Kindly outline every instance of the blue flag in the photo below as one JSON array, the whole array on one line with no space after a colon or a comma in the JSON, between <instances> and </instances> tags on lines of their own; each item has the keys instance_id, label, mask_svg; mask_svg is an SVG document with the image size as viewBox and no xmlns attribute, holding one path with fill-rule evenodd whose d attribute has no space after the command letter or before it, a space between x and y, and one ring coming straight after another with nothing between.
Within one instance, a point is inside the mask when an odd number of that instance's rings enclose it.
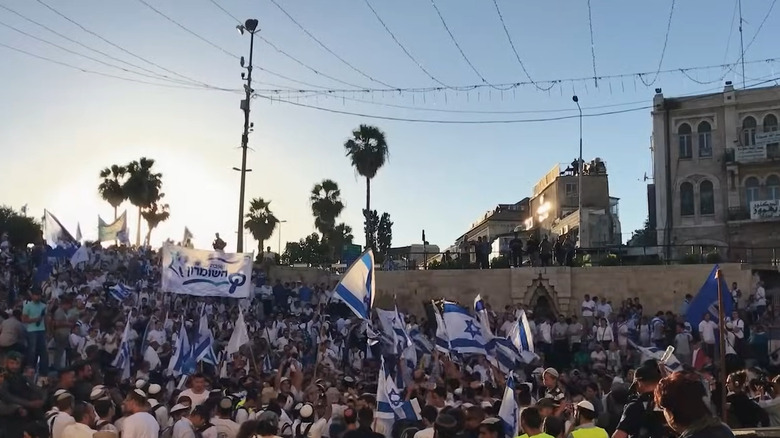
<instances>
[{"instance_id":1,"label":"blue flag","mask_svg":"<svg viewBox=\"0 0 780 438\"><path fill-rule=\"evenodd\" d=\"M694 330L698 329L699 324L702 320L705 313L710 313L712 320L717 321L719 317L718 306L718 284L720 283L721 290L723 295L724 315L729 316L733 309L733 301L729 293L728 286L723 275L718 265L715 265L697 294L690 303L686 315L686 319Z\"/></svg>"}]
</instances>

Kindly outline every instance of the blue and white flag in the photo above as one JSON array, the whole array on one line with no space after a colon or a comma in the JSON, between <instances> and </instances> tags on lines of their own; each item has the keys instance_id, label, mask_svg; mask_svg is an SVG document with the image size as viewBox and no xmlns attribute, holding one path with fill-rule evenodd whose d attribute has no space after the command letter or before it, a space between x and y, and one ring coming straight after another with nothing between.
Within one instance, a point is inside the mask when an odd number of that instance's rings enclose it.
<instances>
[{"instance_id":1,"label":"blue and white flag","mask_svg":"<svg viewBox=\"0 0 780 438\"><path fill-rule=\"evenodd\" d=\"M335 295L340 299L360 318L366 320L370 320L371 311L375 295L374 255L370 247L348 268L335 288Z\"/></svg>"},{"instance_id":2,"label":"blue and white flag","mask_svg":"<svg viewBox=\"0 0 780 438\"><path fill-rule=\"evenodd\" d=\"M409 331L409 335L414 345L417 350L424 354L432 354L434 346L429 339L422 334L419 329L415 328Z\"/></svg>"},{"instance_id":3,"label":"blue and white flag","mask_svg":"<svg viewBox=\"0 0 780 438\"><path fill-rule=\"evenodd\" d=\"M192 355L193 351L189 341L185 325L182 320L182 322L175 345L175 351L170 360L168 368L170 370L176 375L182 374L187 375L194 373L195 369L195 361Z\"/></svg>"},{"instance_id":4,"label":"blue and white flag","mask_svg":"<svg viewBox=\"0 0 780 438\"><path fill-rule=\"evenodd\" d=\"M377 384L377 410L376 417L384 419L409 420L417 421L421 420L419 402L415 399L409 400L405 400L402 394L395 385L391 376L387 375L384 360L382 360Z\"/></svg>"},{"instance_id":5,"label":"blue and white flag","mask_svg":"<svg viewBox=\"0 0 780 438\"><path fill-rule=\"evenodd\" d=\"M733 300L730 296L728 286L724 277L718 265L715 265L697 294L690 303L686 315L686 320L693 328L697 330L699 325L702 320L705 313L709 313L713 321L719 321L718 296L718 289L719 283L723 295L724 315L729 317L733 309L734 305Z\"/></svg>"},{"instance_id":6,"label":"blue and white flag","mask_svg":"<svg viewBox=\"0 0 780 438\"><path fill-rule=\"evenodd\" d=\"M664 366L671 372L679 371L683 369L682 365L673 353L668 356L670 357L664 359L665 350L659 349L655 347L643 347L636 344L630 339L628 341L632 347L638 350L641 354L641 359L643 362L649 360L655 360L659 362L663 362Z\"/></svg>"},{"instance_id":7,"label":"blue and white flag","mask_svg":"<svg viewBox=\"0 0 780 438\"><path fill-rule=\"evenodd\" d=\"M193 345L193 356L196 362L202 362L216 366L218 363L213 349L214 341L213 335L208 326L208 320L205 313L201 312L201 315L198 330Z\"/></svg>"},{"instance_id":8,"label":"blue and white flag","mask_svg":"<svg viewBox=\"0 0 780 438\"><path fill-rule=\"evenodd\" d=\"M108 224L99 216L98 219L98 242L117 241L121 243L127 243L128 239L126 210L116 219L112 223Z\"/></svg>"},{"instance_id":9,"label":"blue and white flag","mask_svg":"<svg viewBox=\"0 0 780 438\"><path fill-rule=\"evenodd\" d=\"M491 331L489 316L484 301L479 293L474 299L474 307L476 318L480 323L483 329L484 337L488 340L493 337L492 329Z\"/></svg>"},{"instance_id":10,"label":"blue and white flag","mask_svg":"<svg viewBox=\"0 0 780 438\"><path fill-rule=\"evenodd\" d=\"M85 263L89 262L90 258L90 253L86 246L87 245L81 245L76 251L73 255L70 260L71 266L75 267L81 263Z\"/></svg>"},{"instance_id":11,"label":"blue and white flag","mask_svg":"<svg viewBox=\"0 0 780 438\"><path fill-rule=\"evenodd\" d=\"M530 327L526 313L524 311L520 311L520 315L518 319L514 324L508 335L508 338L520 354L521 358L525 363L529 363L538 357L534 352L534 343L533 334Z\"/></svg>"},{"instance_id":12,"label":"blue and white flag","mask_svg":"<svg viewBox=\"0 0 780 438\"><path fill-rule=\"evenodd\" d=\"M53 248L60 246L69 246L76 242L73 237L64 227L56 217L45 209L44 214L44 221L43 225L44 231L44 235L46 243Z\"/></svg>"},{"instance_id":13,"label":"blue and white flag","mask_svg":"<svg viewBox=\"0 0 780 438\"><path fill-rule=\"evenodd\" d=\"M263 359L262 368L263 372L265 373L269 373L269 374L273 372L273 367L271 359L270 354L266 354Z\"/></svg>"},{"instance_id":14,"label":"blue and white flag","mask_svg":"<svg viewBox=\"0 0 780 438\"><path fill-rule=\"evenodd\" d=\"M112 365L115 368L122 370L121 379L125 380L129 379L131 374L130 371L132 352L129 338L130 326L129 319L125 324L125 326L118 350Z\"/></svg>"},{"instance_id":15,"label":"blue and white flag","mask_svg":"<svg viewBox=\"0 0 780 438\"><path fill-rule=\"evenodd\" d=\"M486 355L486 347L487 341L479 323L474 317L470 315L467 309L457 304L445 301L443 305L443 310L442 315L451 350L455 351L460 354L479 354Z\"/></svg>"},{"instance_id":16,"label":"blue and white flag","mask_svg":"<svg viewBox=\"0 0 780 438\"><path fill-rule=\"evenodd\" d=\"M121 302L122 302L131 296L132 290L120 282L119 284L113 286L109 288L109 295L113 298Z\"/></svg>"},{"instance_id":17,"label":"blue and white flag","mask_svg":"<svg viewBox=\"0 0 780 438\"><path fill-rule=\"evenodd\" d=\"M514 375L510 374L507 379L502 401L500 406L498 416L501 420L506 438L513 438L518 435L519 425L519 409L515 397L515 388Z\"/></svg>"},{"instance_id":18,"label":"blue and white flag","mask_svg":"<svg viewBox=\"0 0 780 438\"><path fill-rule=\"evenodd\" d=\"M408 347L413 346L413 343L406 332L405 323L403 316L396 308L394 311L388 311L380 309L375 309L383 332L389 338L393 344L393 352L398 355Z\"/></svg>"},{"instance_id":19,"label":"blue and white flag","mask_svg":"<svg viewBox=\"0 0 780 438\"><path fill-rule=\"evenodd\" d=\"M438 308L434 302L433 306L436 322L436 333L435 346L438 351L445 353L449 353L451 348L446 326L443 318Z\"/></svg>"}]
</instances>

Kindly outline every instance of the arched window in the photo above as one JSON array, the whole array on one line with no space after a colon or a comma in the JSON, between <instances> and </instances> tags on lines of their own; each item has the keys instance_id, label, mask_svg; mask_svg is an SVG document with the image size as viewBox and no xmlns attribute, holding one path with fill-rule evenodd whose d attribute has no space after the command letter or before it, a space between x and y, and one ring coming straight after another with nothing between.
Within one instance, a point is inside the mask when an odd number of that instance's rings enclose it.
<instances>
[{"instance_id":1,"label":"arched window","mask_svg":"<svg viewBox=\"0 0 780 438\"><path fill-rule=\"evenodd\" d=\"M698 139L699 157L712 157L712 141L711 124L703 120L697 127Z\"/></svg>"},{"instance_id":2,"label":"arched window","mask_svg":"<svg viewBox=\"0 0 780 438\"><path fill-rule=\"evenodd\" d=\"M755 177L750 177L745 180L745 196L748 208L750 208L750 204L755 201L759 201L759 180Z\"/></svg>"},{"instance_id":3,"label":"arched window","mask_svg":"<svg viewBox=\"0 0 780 438\"><path fill-rule=\"evenodd\" d=\"M743 121L742 127L743 129L743 138L742 140L743 146L751 146L755 144L755 137L757 124L756 119L751 116L747 116Z\"/></svg>"},{"instance_id":4,"label":"arched window","mask_svg":"<svg viewBox=\"0 0 780 438\"><path fill-rule=\"evenodd\" d=\"M769 175L766 180L767 198L773 200L780 200L780 176L776 175Z\"/></svg>"},{"instance_id":5,"label":"arched window","mask_svg":"<svg viewBox=\"0 0 780 438\"><path fill-rule=\"evenodd\" d=\"M688 182L683 182L680 187L680 212L681 216L692 216L695 214L694 197L694 188L692 183Z\"/></svg>"},{"instance_id":6,"label":"arched window","mask_svg":"<svg viewBox=\"0 0 780 438\"><path fill-rule=\"evenodd\" d=\"M691 135L692 131L690 125L684 123L678 127L678 132L679 154L679 158L692 158L692 140Z\"/></svg>"},{"instance_id":7,"label":"arched window","mask_svg":"<svg viewBox=\"0 0 780 438\"><path fill-rule=\"evenodd\" d=\"M708 180L705 180L700 183L699 193L700 195L700 215L713 215L715 211L714 187L712 182Z\"/></svg>"},{"instance_id":8,"label":"arched window","mask_svg":"<svg viewBox=\"0 0 780 438\"><path fill-rule=\"evenodd\" d=\"M777 117L773 114L769 114L764 117L763 124L763 132L773 132L778 130L778 121ZM771 143L766 145L766 152L768 158L780 158L780 143Z\"/></svg>"}]
</instances>

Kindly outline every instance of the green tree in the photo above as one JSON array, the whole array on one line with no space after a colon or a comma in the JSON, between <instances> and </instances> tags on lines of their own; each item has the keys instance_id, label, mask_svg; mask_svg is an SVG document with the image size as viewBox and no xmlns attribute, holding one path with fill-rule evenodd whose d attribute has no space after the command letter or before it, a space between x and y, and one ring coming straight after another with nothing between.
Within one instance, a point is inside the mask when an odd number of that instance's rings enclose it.
<instances>
[{"instance_id":1,"label":"green tree","mask_svg":"<svg viewBox=\"0 0 780 438\"><path fill-rule=\"evenodd\" d=\"M329 179L325 179L313 187L310 196L311 209L315 219L314 224L316 229L326 236L334 231L336 219L344 209L344 205L340 198L340 190L336 182Z\"/></svg>"},{"instance_id":2,"label":"green tree","mask_svg":"<svg viewBox=\"0 0 780 438\"><path fill-rule=\"evenodd\" d=\"M140 246L141 221L142 217L142 209L149 209L152 205L160 200L162 185L162 174L154 171L153 167L155 160L143 157L139 160L133 161L127 165L127 178L122 186L123 192L127 195L127 199L138 208L138 217L136 235L136 246Z\"/></svg>"},{"instance_id":3,"label":"green tree","mask_svg":"<svg viewBox=\"0 0 780 438\"><path fill-rule=\"evenodd\" d=\"M384 212L378 222L377 231L377 243L379 252L384 255L388 254L392 244L392 230L393 222L391 221L389 213Z\"/></svg>"},{"instance_id":4,"label":"green tree","mask_svg":"<svg viewBox=\"0 0 780 438\"><path fill-rule=\"evenodd\" d=\"M170 219L169 204L162 204L159 202L154 202L152 205L146 208L142 209L141 214L147 223L148 229L145 239L146 245L151 245L150 237L153 229L157 227L160 223ZM160 193L160 199L164 198L164 194Z\"/></svg>"},{"instance_id":5,"label":"green tree","mask_svg":"<svg viewBox=\"0 0 780 438\"><path fill-rule=\"evenodd\" d=\"M281 262L288 265L299 264L322 265L328 263L330 248L326 241L320 237L316 232L301 239L297 242L287 242L285 250L281 257Z\"/></svg>"},{"instance_id":6,"label":"green tree","mask_svg":"<svg viewBox=\"0 0 780 438\"><path fill-rule=\"evenodd\" d=\"M117 208L128 198L123 189L123 180L127 173L127 167L118 165L113 165L100 171L100 177L102 180L98 187L98 192L102 199L109 203L114 208L114 219L117 220Z\"/></svg>"},{"instance_id":7,"label":"green tree","mask_svg":"<svg viewBox=\"0 0 780 438\"><path fill-rule=\"evenodd\" d=\"M656 230L651 228L650 225L649 216L644 223L643 228L636 230L631 238L628 242L628 246L657 246L657 234Z\"/></svg>"},{"instance_id":8,"label":"green tree","mask_svg":"<svg viewBox=\"0 0 780 438\"><path fill-rule=\"evenodd\" d=\"M13 208L6 206L0 206L0 235L7 233L9 243L14 247L20 248L25 247L31 243L37 243L41 241L42 237L42 229L41 224L32 217L28 217L17 212Z\"/></svg>"},{"instance_id":9,"label":"green tree","mask_svg":"<svg viewBox=\"0 0 780 438\"><path fill-rule=\"evenodd\" d=\"M375 251L377 250L377 235L379 223L379 218L378 214L376 210L368 211L370 210L363 210L364 220L364 229L366 232L366 248L370 248Z\"/></svg>"},{"instance_id":10,"label":"green tree","mask_svg":"<svg viewBox=\"0 0 780 438\"><path fill-rule=\"evenodd\" d=\"M332 235L328 237L328 242L333 252L332 261L337 262L341 260L341 256L345 246L352 244L354 237L352 233L352 228L344 223L339 223L334 229Z\"/></svg>"},{"instance_id":11,"label":"green tree","mask_svg":"<svg viewBox=\"0 0 780 438\"><path fill-rule=\"evenodd\" d=\"M262 198L255 198L250 201L250 206L249 211L246 215L246 220L244 224L244 228L249 231L258 243L258 253L263 252L264 248L264 242L270 238L279 222L269 207L271 201L266 201Z\"/></svg>"},{"instance_id":12,"label":"green tree","mask_svg":"<svg viewBox=\"0 0 780 438\"><path fill-rule=\"evenodd\" d=\"M377 127L361 124L357 129L353 130L352 137L344 143L344 147L353 167L354 167L358 174L365 178L366 182L366 206L364 210L364 218L369 219L366 215L371 213L371 181L376 175L379 169L384 166L389 157L389 150L384 133ZM367 227L364 229L366 238L366 247L370 247L370 231Z\"/></svg>"}]
</instances>

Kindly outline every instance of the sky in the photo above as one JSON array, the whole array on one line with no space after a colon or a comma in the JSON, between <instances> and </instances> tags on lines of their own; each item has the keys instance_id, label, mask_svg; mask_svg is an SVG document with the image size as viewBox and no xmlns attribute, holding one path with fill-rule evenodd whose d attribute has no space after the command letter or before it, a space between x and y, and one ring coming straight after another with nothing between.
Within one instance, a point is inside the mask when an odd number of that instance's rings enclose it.
<instances>
[{"instance_id":1,"label":"sky","mask_svg":"<svg viewBox=\"0 0 780 438\"><path fill-rule=\"evenodd\" d=\"M648 215L644 175L651 176L651 105L655 87L670 96L719 91L726 79L742 84L741 69L697 68L736 62L741 51L735 0L677 0L669 23L672 0L645 2L618 0L434 0L275 0L291 17L269 0L0 0L0 152L0 202L40 217L47 208L72 232L79 223L86 240L97 236L97 215L110 219L114 210L97 195L100 169L143 157L155 159L172 216L152 233L152 241L180 240L185 226L194 233L196 246L208 248L217 231L235 249L238 201L241 129L241 67L236 56L248 56L250 38L235 31L237 22L213 3L240 19L258 18L261 30L255 40L253 81L260 97L253 99L246 197L271 200L271 210L285 222L266 245L298 239L314 231L308 192L325 177L338 182L346 207L340 219L353 227L356 243L361 243L365 181L356 175L344 153L343 144L360 123L376 125L386 133L391 157L372 182L372 208L392 215L394 247L420 242L421 229L431 243L446 248L487 210L531 195L533 185L556 163L570 163L578 151L578 123L571 95L577 94L586 116L583 128L585 161L599 157L607 163L611 195L619 197L624 242ZM778 62L753 62L780 56L772 45L780 38L780 10L772 8L777 0L744 0L743 7L746 78L767 80L780 70ZM415 62L399 47L366 5L370 4ZM522 65L516 59L495 7L497 3ZM442 86L483 85L470 90L427 90ZM134 237L136 210L127 202L128 215ZM529 83L524 67L541 89L556 81L550 91L541 91ZM458 47L442 24L434 5L439 9ZM525 83L502 91L497 84ZM182 86L183 76L199 84ZM60 34L41 28L11 10ZM56 15L46 4L74 21Z\"/></svg>"}]
</instances>

